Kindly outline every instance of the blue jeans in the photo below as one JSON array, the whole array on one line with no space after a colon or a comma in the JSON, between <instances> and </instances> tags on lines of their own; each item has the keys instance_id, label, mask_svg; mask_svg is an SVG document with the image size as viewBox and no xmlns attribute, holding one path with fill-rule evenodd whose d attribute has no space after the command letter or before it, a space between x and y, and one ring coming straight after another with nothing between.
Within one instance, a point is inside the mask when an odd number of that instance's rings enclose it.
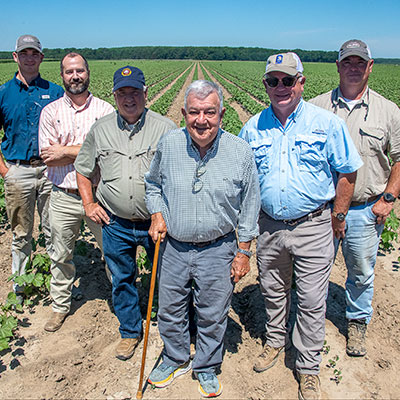
<instances>
[{"instance_id":1,"label":"blue jeans","mask_svg":"<svg viewBox=\"0 0 400 400\"><path fill-rule=\"evenodd\" d=\"M137 246L140 245L144 247L150 260L152 260L154 255L154 245L148 233L151 221L135 222L113 215L107 211L110 218L109 225L104 224L102 229L104 257L112 275L112 299L115 313L120 323L120 333L122 338L135 338L141 336L142 332L142 321L139 304L139 297L135 282L137 273L136 264L136 254Z\"/></svg>"},{"instance_id":2,"label":"blue jeans","mask_svg":"<svg viewBox=\"0 0 400 400\"><path fill-rule=\"evenodd\" d=\"M368 324L373 314L372 304L374 281L374 270L379 243L384 226L383 224L377 224L375 216L371 210L375 202L350 208L346 218L346 229L345 237L342 241L342 250L348 272L346 283L346 304L347 302L346 315L346 319L365 319ZM338 249L339 241L335 239L335 248Z\"/></svg>"}]
</instances>

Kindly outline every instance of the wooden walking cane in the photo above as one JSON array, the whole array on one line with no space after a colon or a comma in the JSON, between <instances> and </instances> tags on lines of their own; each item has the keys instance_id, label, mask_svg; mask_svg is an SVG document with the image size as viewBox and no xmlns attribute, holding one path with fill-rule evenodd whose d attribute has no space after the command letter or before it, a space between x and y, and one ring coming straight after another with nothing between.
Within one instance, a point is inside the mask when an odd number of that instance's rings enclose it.
<instances>
[{"instance_id":1,"label":"wooden walking cane","mask_svg":"<svg viewBox=\"0 0 400 400\"><path fill-rule=\"evenodd\" d=\"M136 395L136 399L142 399L143 378L146 358L148 337L149 335L150 323L152 308L154 293L156 277L159 251L161 239L161 233L160 233L156 242L155 251L152 270L151 281L149 293L149 297L147 310L146 325L144 340L142 357L140 374L139 383L139 387Z\"/></svg>"}]
</instances>

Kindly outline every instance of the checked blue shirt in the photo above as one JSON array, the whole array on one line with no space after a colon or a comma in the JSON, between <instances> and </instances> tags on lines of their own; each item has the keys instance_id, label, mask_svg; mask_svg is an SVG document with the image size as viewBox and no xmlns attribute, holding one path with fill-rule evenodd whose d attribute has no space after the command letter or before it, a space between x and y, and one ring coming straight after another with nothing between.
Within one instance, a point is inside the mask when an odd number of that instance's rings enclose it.
<instances>
[{"instance_id":1,"label":"checked blue shirt","mask_svg":"<svg viewBox=\"0 0 400 400\"><path fill-rule=\"evenodd\" d=\"M241 139L220 129L211 147L202 159L187 130L184 128L171 131L163 135L160 140L149 170L145 175L146 191L146 204L150 213L162 212L170 236L179 241L186 242L204 242L218 238L238 228L239 241L244 242L250 241L258 235L257 223L260 206L260 197L256 166L251 148Z\"/></svg>"},{"instance_id":2,"label":"checked blue shirt","mask_svg":"<svg viewBox=\"0 0 400 400\"><path fill-rule=\"evenodd\" d=\"M299 218L311 212L335 196L335 184L332 170L342 173L350 173L356 171L363 164L350 136L344 121L332 113L308 103L301 99L296 109L288 118L284 128L274 113L271 106L251 118L242 129L239 136L248 142L253 150L257 166L261 192L261 206L264 212L273 218L278 220Z\"/></svg>"}]
</instances>

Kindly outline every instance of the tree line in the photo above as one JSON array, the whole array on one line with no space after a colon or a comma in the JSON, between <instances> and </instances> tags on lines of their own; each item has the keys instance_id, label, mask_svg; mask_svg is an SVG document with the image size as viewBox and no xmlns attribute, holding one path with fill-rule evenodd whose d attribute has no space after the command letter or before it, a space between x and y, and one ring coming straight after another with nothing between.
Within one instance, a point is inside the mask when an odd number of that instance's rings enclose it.
<instances>
[{"instance_id":1,"label":"tree line","mask_svg":"<svg viewBox=\"0 0 400 400\"><path fill-rule=\"evenodd\" d=\"M297 53L303 62L326 62L333 63L337 58L337 51L308 50L296 49L276 49L253 47L232 47L186 46L182 47L168 46L137 46L135 47L125 47L103 48L94 49L88 48L60 48L50 49L46 48L43 50L47 60L48 59L60 60L66 53L74 51L84 55L87 59L100 60L143 59L175 59L214 60L266 61L270 55L282 52L293 51ZM2 51L0 54L0 59L7 60L12 59L12 51ZM399 64L400 59L375 59L376 62L394 63Z\"/></svg>"}]
</instances>

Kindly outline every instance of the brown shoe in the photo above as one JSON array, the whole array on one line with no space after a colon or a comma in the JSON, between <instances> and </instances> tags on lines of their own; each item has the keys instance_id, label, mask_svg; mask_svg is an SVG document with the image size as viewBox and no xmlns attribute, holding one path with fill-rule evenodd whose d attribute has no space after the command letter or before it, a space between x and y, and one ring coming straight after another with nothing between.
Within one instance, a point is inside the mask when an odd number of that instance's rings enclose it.
<instances>
[{"instance_id":1,"label":"brown shoe","mask_svg":"<svg viewBox=\"0 0 400 400\"><path fill-rule=\"evenodd\" d=\"M357 357L361 357L366 355L367 351L366 349L365 338L367 327L367 325L364 319L360 320L348 320L348 336L347 340L346 351L349 356Z\"/></svg>"},{"instance_id":2,"label":"brown shoe","mask_svg":"<svg viewBox=\"0 0 400 400\"><path fill-rule=\"evenodd\" d=\"M68 314L69 313L65 313L55 312L53 310L51 317L46 323L44 326L44 330L48 331L49 332L54 332L60 329L62 325Z\"/></svg>"},{"instance_id":3,"label":"brown shoe","mask_svg":"<svg viewBox=\"0 0 400 400\"><path fill-rule=\"evenodd\" d=\"M317 400L321 399L321 387L320 380L318 375L303 374L297 373L299 384L298 396L299 400Z\"/></svg>"},{"instance_id":4,"label":"brown shoe","mask_svg":"<svg viewBox=\"0 0 400 400\"><path fill-rule=\"evenodd\" d=\"M140 342L140 338L122 338L119 343L116 349L116 357L121 360L127 360L132 357L139 342Z\"/></svg>"},{"instance_id":5,"label":"brown shoe","mask_svg":"<svg viewBox=\"0 0 400 400\"><path fill-rule=\"evenodd\" d=\"M280 354L281 354L285 347L286 346L277 347L279 348L274 348L266 344L264 347L263 351L257 358L257 360L253 367L254 371L258 372L262 372L274 366L276 363Z\"/></svg>"}]
</instances>

